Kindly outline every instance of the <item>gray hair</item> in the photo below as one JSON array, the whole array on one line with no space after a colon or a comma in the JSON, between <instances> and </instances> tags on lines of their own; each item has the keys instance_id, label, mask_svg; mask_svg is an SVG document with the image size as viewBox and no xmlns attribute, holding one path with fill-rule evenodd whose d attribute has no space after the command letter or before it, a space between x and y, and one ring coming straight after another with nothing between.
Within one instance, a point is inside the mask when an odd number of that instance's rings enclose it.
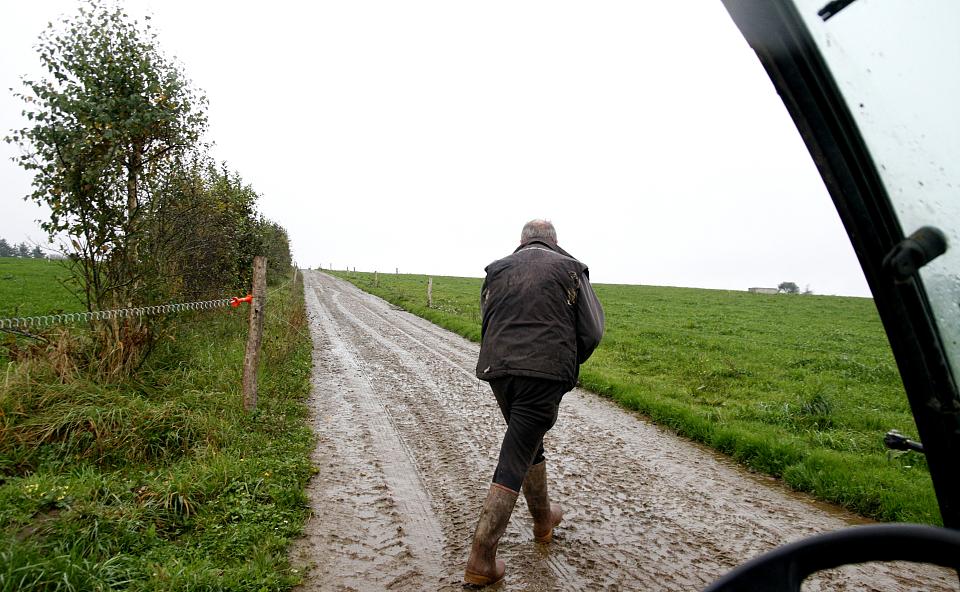
<instances>
[{"instance_id":1,"label":"gray hair","mask_svg":"<svg viewBox=\"0 0 960 592\"><path fill-rule=\"evenodd\" d=\"M524 226L521 233L521 245L532 240L539 239L552 244L557 244L557 238L556 231L553 225L550 221L541 219L537 219L527 222Z\"/></svg>"}]
</instances>

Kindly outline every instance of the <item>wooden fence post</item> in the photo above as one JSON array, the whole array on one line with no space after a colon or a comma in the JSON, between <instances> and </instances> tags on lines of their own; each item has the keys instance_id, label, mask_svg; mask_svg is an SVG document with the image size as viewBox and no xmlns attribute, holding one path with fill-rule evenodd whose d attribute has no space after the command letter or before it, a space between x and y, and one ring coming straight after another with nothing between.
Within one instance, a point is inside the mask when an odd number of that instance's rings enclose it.
<instances>
[{"instance_id":1,"label":"wooden fence post","mask_svg":"<svg viewBox=\"0 0 960 592\"><path fill-rule=\"evenodd\" d=\"M377 271L375 271L374 284L375 287L379 287L379 275Z\"/></svg>"},{"instance_id":2,"label":"wooden fence post","mask_svg":"<svg viewBox=\"0 0 960 592\"><path fill-rule=\"evenodd\" d=\"M432 299L433 281L431 276L428 280L427 291L427 306L429 309L433 307Z\"/></svg>"},{"instance_id":3,"label":"wooden fence post","mask_svg":"<svg viewBox=\"0 0 960 592\"><path fill-rule=\"evenodd\" d=\"M249 323L249 332L244 359L243 370L243 406L245 411L250 412L256 409L258 395L257 388L257 378L266 301L266 258L262 256L255 256L253 266L253 299L250 306Z\"/></svg>"}]
</instances>

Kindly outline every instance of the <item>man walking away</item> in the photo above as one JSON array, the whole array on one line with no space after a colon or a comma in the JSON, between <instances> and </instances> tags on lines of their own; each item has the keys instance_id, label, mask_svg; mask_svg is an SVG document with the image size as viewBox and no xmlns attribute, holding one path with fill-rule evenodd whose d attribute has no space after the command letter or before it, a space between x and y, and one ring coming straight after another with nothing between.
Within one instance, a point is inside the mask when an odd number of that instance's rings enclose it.
<instances>
[{"instance_id":1,"label":"man walking away","mask_svg":"<svg viewBox=\"0 0 960 592\"><path fill-rule=\"evenodd\" d=\"M534 523L533 532L536 541L546 543L552 540L553 529L563 519L560 506L550 502L547 490L543 436L556 422L561 398L576 385L580 365L588 359L601 340L605 316L589 281L588 268L558 246L555 228L548 220L532 220L523 227L520 246L512 254L488 265L481 293L482 337L476 376L489 382L507 425L493 479L482 509L463 578L468 584L487 585L504 578L505 564L496 558L497 545L506 528L520 490L524 493Z\"/></svg>"}]
</instances>

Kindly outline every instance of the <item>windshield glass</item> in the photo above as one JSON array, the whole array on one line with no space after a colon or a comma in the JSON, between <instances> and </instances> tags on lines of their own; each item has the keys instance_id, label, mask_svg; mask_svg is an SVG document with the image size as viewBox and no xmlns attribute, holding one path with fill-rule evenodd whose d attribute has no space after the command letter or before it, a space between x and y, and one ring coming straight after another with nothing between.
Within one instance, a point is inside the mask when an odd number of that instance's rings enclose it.
<instances>
[{"instance_id":1,"label":"windshield glass","mask_svg":"<svg viewBox=\"0 0 960 592\"><path fill-rule=\"evenodd\" d=\"M960 3L955 0L910 0L855 1L824 21L817 13L827 5L826 0L797 0L796 5L838 85L873 158L906 236L926 225L940 229L948 239L948 251L920 270L920 275L931 302L955 377L960 375L960 255L960 93Z\"/></svg>"}]
</instances>

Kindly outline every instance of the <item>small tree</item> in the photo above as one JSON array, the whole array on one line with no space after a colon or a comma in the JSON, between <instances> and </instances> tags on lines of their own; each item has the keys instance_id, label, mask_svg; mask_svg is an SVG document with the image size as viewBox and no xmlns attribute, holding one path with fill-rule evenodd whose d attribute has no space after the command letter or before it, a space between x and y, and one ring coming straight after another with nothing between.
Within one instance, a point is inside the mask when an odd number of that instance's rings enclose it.
<instances>
[{"instance_id":1,"label":"small tree","mask_svg":"<svg viewBox=\"0 0 960 592\"><path fill-rule=\"evenodd\" d=\"M24 242L22 242L16 245L17 252L16 256L23 258L30 258L30 247Z\"/></svg>"},{"instance_id":2,"label":"small tree","mask_svg":"<svg viewBox=\"0 0 960 592\"><path fill-rule=\"evenodd\" d=\"M16 255L14 248L10 245L6 239L0 238L0 257L12 257Z\"/></svg>"},{"instance_id":3,"label":"small tree","mask_svg":"<svg viewBox=\"0 0 960 592\"><path fill-rule=\"evenodd\" d=\"M146 275L153 267L147 259L148 247L143 242L162 238L148 231L147 223L155 206L153 197L170 160L195 146L206 125L203 99L190 86L182 72L159 52L153 30L130 19L120 7L107 8L100 0L90 0L81 7L77 17L65 20L61 30L52 23L37 44L40 60L49 75L45 80L25 80L26 92L16 95L28 104L24 114L31 124L6 139L24 149L18 163L34 175L32 192L27 198L50 207L50 219L41 225L51 236L65 234L72 248L72 256L87 309L126 307L145 302L161 278ZM137 356L138 348L130 345L150 341L135 322L112 324L112 335L105 349L123 354L122 366Z\"/></svg>"},{"instance_id":4,"label":"small tree","mask_svg":"<svg viewBox=\"0 0 960 592\"><path fill-rule=\"evenodd\" d=\"M30 255L32 258L39 259L44 259L45 255L39 245L35 245L33 249L31 250Z\"/></svg>"},{"instance_id":5,"label":"small tree","mask_svg":"<svg viewBox=\"0 0 960 592\"><path fill-rule=\"evenodd\" d=\"M206 124L201 98L190 88L179 69L159 53L151 28L130 20L120 7L108 8L96 0L90 0L74 19L65 21L61 32L52 23L38 44L40 60L51 77L40 81L24 80L29 92L18 95L30 106L24 113L33 125L15 132L7 141L19 144L26 153L18 160L23 168L34 173L33 192L28 198L51 207L51 218L41 226L50 234L67 233L80 262L88 308L100 308L136 300L136 288L142 285L138 243L144 231L142 222L150 209L149 185L165 160L195 145Z\"/></svg>"},{"instance_id":6,"label":"small tree","mask_svg":"<svg viewBox=\"0 0 960 592\"><path fill-rule=\"evenodd\" d=\"M781 293L792 294L799 294L799 288L797 284L793 282L783 282L778 285L778 289Z\"/></svg>"}]
</instances>

